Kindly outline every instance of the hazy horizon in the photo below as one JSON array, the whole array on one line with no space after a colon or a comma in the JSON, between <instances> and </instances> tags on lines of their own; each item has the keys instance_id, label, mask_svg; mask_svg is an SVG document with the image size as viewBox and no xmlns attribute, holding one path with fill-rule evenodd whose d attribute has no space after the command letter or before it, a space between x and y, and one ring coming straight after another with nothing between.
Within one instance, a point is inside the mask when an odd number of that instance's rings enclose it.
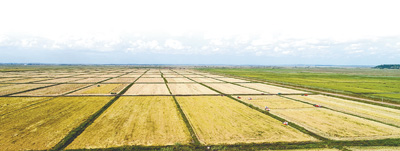
<instances>
[{"instance_id":1,"label":"hazy horizon","mask_svg":"<svg viewBox=\"0 0 400 151\"><path fill-rule=\"evenodd\" d=\"M0 1L0 17L2 21L0 28L0 63L43 63L66 64L203 64L246 65L293 65L298 64L321 65L365 65L398 64L400 60L400 22L397 17L400 12L397 1L391 0L348 1L340 0L320 1L316 0L294 1L296 0L268 1L255 0L251 1L160 1L156 0L142 1L85 1L15 0L15 1Z\"/></svg>"}]
</instances>

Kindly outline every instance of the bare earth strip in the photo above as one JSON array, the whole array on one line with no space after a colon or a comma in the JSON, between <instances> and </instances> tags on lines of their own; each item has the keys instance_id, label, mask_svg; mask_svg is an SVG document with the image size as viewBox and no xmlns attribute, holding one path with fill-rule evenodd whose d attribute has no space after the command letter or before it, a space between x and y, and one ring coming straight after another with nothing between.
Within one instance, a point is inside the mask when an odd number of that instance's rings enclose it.
<instances>
[{"instance_id":1,"label":"bare earth strip","mask_svg":"<svg viewBox=\"0 0 400 151\"><path fill-rule=\"evenodd\" d=\"M123 90L129 84L97 84L92 86L78 91L70 94L71 95L109 95L113 93L116 94Z\"/></svg>"},{"instance_id":2,"label":"bare earth strip","mask_svg":"<svg viewBox=\"0 0 400 151\"><path fill-rule=\"evenodd\" d=\"M309 93L307 92L291 89L280 87L269 85L258 83L240 83L240 85L241 85L252 88L263 91L268 93L275 94L281 93L285 94L289 94L296 93L300 94Z\"/></svg>"},{"instance_id":3,"label":"bare earth strip","mask_svg":"<svg viewBox=\"0 0 400 151\"><path fill-rule=\"evenodd\" d=\"M206 87L196 83L193 84L168 84L169 87L172 93L172 94L177 95L175 94L182 95L188 95L205 94L220 94Z\"/></svg>"},{"instance_id":4,"label":"bare earth strip","mask_svg":"<svg viewBox=\"0 0 400 151\"><path fill-rule=\"evenodd\" d=\"M61 78L59 79L55 79L43 81L37 82L38 83L62 83L74 81L79 80L84 78Z\"/></svg>"},{"instance_id":5,"label":"bare earth strip","mask_svg":"<svg viewBox=\"0 0 400 151\"><path fill-rule=\"evenodd\" d=\"M85 79L74 81L74 83L94 83L102 81L108 79L106 78L87 78Z\"/></svg>"},{"instance_id":6,"label":"bare earth strip","mask_svg":"<svg viewBox=\"0 0 400 151\"><path fill-rule=\"evenodd\" d=\"M274 95L275 96L239 96L241 100L251 104L262 109L265 109L266 106L271 109L286 109L305 108L315 108L311 105L295 101L278 96Z\"/></svg>"},{"instance_id":7,"label":"bare earth strip","mask_svg":"<svg viewBox=\"0 0 400 151\"><path fill-rule=\"evenodd\" d=\"M150 96L146 97L122 97L118 100L78 137L66 149L95 148L104 148L122 146L126 145L130 146L134 145L155 146L174 145L175 143L188 144L191 140L190 134L182 118L179 113L172 97L164 96Z\"/></svg>"},{"instance_id":8,"label":"bare earth strip","mask_svg":"<svg viewBox=\"0 0 400 151\"><path fill-rule=\"evenodd\" d=\"M23 93L17 94L14 96L42 96L42 95L46 96L61 95L72 91L89 85L90 84L62 84L58 85L41 89L36 90Z\"/></svg>"},{"instance_id":9,"label":"bare earth strip","mask_svg":"<svg viewBox=\"0 0 400 151\"><path fill-rule=\"evenodd\" d=\"M194 82L186 78L167 78L165 79L169 82Z\"/></svg>"},{"instance_id":10,"label":"bare earth strip","mask_svg":"<svg viewBox=\"0 0 400 151\"><path fill-rule=\"evenodd\" d=\"M285 126L279 121L259 112L254 110L227 97L215 96L196 96L194 97L176 97L182 109L187 117L199 139L202 144L223 144L248 143L280 142L292 142L313 141L317 141L312 137L307 135L289 126Z\"/></svg>"},{"instance_id":11,"label":"bare earth strip","mask_svg":"<svg viewBox=\"0 0 400 151\"><path fill-rule=\"evenodd\" d=\"M299 100L315 104L319 104L336 110L368 118L400 126L400 110L373 105L359 102L353 101L337 98L327 96L319 95L311 95L307 96L286 96L288 97Z\"/></svg>"},{"instance_id":12,"label":"bare earth strip","mask_svg":"<svg viewBox=\"0 0 400 151\"><path fill-rule=\"evenodd\" d=\"M321 108L305 108L301 109L279 109L271 110L271 112L279 116L297 124L313 132L325 137L335 140L364 140L377 139L392 138L396 138L400 137L400 128L398 128L372 121L349 115L342 113Z\"/></svg>"},{"instance_id":13,"label":"bare earth strip","mask_svg":"<svg viewBox=\"0 0 400 151\"><path fill-rule=\"evenodd\" d=\"M225 83L218 84L210 83L204 83L208 86L226 94L261 94L262 92L247 88L231 84Z\"/></svg>"},{"instance_id":14,"label":"bare earth strip","mask_svg":"<svg viewBox=\"0 0 400 151\"><path fill-rule=\"evenodd\" d=\"M165 84L133 84L132 87L127 90L124 95L168 95L170 94Z\"/></svg>"},{"instance_id":15,"label":"bare earth strip","mask_svg":"<svg viewBox=\"0 0 400 151\"><path fill-rule=\"evenodd\" d=\"M109 101L112 97L60 97L37 105L2 116L0 122L0 150L47 150L51 148L55 145L71 131L85 120L91 115L97 111Z\"/></svg>"},{"instance_id":16,"label":"bare earth strip","mask_svg":"<svg viewBox=\"0 0 400 151\"><path fill-rule=\"evenodd\" d=\"M131 83L135 81L137 79L135 78L115 78L108 80L103 83Z\"/></svg>"},{"instance_id":17,"label":"bare earth strip","mask_svg":"<svg viewBox=\"0 0 400 151\"><path fill-rule=\"evenodd\" d=\"M200 83L209 82L224 82L222 81L216 80L212 78L190 78L193 80Z\"/></svg>"},{"instance_id":18,"label":"bare earth strip","mask_svg":"<svg viewBox=\"0 0 400 151\"><path fill-rule=\"evenodd\" d=\"M142 83L154 83L152 82L160 83L164 83L164 82L163 78L141 78L136 81L138 83L144 82Z\"/></svg>"},{"instance_id":19,"label":"bare earth strip","mask_svg":"<svg viewBox=\"0 0 400 151\"><path fill-rule=\"evenodd\" d=\"M233 78L227 78L223 77L225 78L215 78L217 79L228 82L251 82L249 81L244 80Z\"/></svg>"},{"instance_id":20,"label":"bare earth strip","mask_svg":"<svg viewBox=\"0 0 400 151\"><path fill-rule=\"evenodd\" d=\"M51 99L51 97L0 97L0 115L6 114L6 113L17 110L32 104L43 101L49 99Z\"/></svg>"},{"instance_id":21,"label":"bare earth strip","mask_svg":"<svg viewBox=\"0 0 400 151\"><path fill-rule=\"evenodd\" d=\"M2 87L0 87L0 95L4 95L20 92L25 91L31 89L47 86L52 85L50 84L17 84L19 85L14 85Z\"/></svg>"}]
</instances>

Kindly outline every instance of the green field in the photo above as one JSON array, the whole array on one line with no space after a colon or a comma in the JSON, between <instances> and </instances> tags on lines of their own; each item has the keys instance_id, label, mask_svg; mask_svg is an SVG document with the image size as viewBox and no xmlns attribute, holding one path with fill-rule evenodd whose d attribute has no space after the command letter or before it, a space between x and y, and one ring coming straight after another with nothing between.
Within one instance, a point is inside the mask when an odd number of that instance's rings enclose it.
<instances>
[{"instance_id":1,"label":"green field","mask_svg":"<svg viewBox=\"0 0 400 151\"><path fill-rule=\"evenodd\" d=\"M397 103L400 104L400 70L373 69L369 68L285 68L280 68L204 68L198 69L201 71L250 78L272 82L279 83L308 88L351 95L361 97L383 100L387 102Z\"/></svg>"}]
</instances>

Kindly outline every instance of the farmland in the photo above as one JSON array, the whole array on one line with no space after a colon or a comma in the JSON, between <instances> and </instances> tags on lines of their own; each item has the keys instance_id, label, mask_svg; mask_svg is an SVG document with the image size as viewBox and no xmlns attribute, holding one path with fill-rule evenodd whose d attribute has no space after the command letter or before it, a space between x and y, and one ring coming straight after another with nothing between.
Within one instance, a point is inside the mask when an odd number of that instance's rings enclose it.
<instances>
[{"instance_id":1,"label":"farmland","mask_svg":"<svg viewBox=\"0 0 400 151\"><path fill-rule=\"evenodd\" d=\"M0 72L0 150L63 150L78 149L113 150L204 150L210 147L211 150L361 150L364 145L369 151L384 146L391 150L400 143L400 108L390 104L379 104L385 102L396 98L398 93L396 77L400 75L393 71L370 73L363 69L350 70L346 69L315 68L295 69L283 68L277 69L259 68L252 69L240 68L234 69L179 67L164 68L128 66L34 66L22 68L27 70ZM325 94L315 87L309 90L307 84L336 85L344 90L326 91L332 94ZM378 102L370 102L338 96L334 94L347 95L364 99L369 95L380 98ZM323 107L313 107L315 103ZM288 83L292 80L298 83ZM266 106L271 111L265 111ZM300 80L304 73L304 79ZM383 86L386 81L387 87Z\"/></svg>"},{"instance_id":2,"label":"farmland","mask_svg":"<svg viewBox=\"0 0 400 151\"><path fill-rule=\"evenodd\" d=\"M176 143L184 144L188 144L191 140L189 132L179 114L172 97L165 96L137 97L129 97L122 97L117 101L75 140L67 149L90 148L103 148L127 145L143 145L147 146L172 145Z\"/></svg>"}]
</instances>

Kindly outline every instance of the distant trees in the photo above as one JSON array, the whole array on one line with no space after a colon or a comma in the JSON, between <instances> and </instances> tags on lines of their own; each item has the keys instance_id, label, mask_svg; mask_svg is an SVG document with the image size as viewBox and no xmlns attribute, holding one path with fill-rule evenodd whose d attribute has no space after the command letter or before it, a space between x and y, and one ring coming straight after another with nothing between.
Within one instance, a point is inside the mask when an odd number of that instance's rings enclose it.
<instances>
[{"instance_id":1,"label":"distant trees","mask_svg":"<svg viewBox=\"0 0 400 151\"><path fill-rule=\"evenodd\" d=\"M382 64L384 65L379 65L373 68L384 69L400 69L400 64Z\"/></svg>"}]
</instances>

